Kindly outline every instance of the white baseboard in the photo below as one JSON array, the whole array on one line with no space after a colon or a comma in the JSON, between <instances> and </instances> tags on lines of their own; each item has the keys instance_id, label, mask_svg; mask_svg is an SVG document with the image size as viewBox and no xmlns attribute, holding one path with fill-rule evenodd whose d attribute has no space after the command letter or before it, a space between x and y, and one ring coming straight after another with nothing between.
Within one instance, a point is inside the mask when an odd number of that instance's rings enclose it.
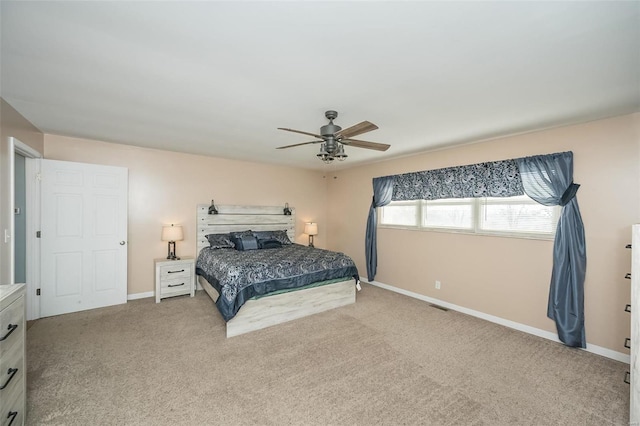
<instances>
[{"instance_id":1,"label":"white baseboard","mask_svg":"<svg viewBox=\"0 0 640 426\"><path fill-rule=\"evenodd\" d=\"M155 296L155 292L154 291L150 291L150 292L139 293L133 294L128 294L127 296L127 300L133 300L151 297L153 297Z\"/></svg>"},{"instance_id":2,"label":"white baseboard","mask_svg":"<svg viewBox=\"0 0 640 426\"><path fill-rule=\"evenodd\" d=\"M421 300L459 312L485 320L527 333L556 342L561 343L556 334L548 331L536 328L509 320L460 306L444 301L375 281L371 281L369 284L414 298ZM586 351L618 361L630 364L630 355L611 350L597 345L587 344Z\"/></svg>"}]
</instances>

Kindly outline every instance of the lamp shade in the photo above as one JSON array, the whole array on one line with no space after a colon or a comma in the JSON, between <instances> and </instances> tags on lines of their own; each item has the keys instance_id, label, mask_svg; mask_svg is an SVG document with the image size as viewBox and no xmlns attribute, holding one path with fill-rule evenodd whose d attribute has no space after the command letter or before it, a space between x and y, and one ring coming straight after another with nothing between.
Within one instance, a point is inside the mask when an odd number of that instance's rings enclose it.
<instances>
[{"instance_id":1,"label":"lamp shade","mask_svg":"<svg viewBox=\"0 0 640 426\"><path fill-rule=\"evenodd\" d=\"M310 222L305 224L304 233L308 235L317 235L318 233L317 223Z\"/></svg>"},{"instance_id":2,"label":"lamp shade","mask_svg":"<svg viewBox=\"0 0 640 426\"><path fill-rule=\"evenodd\" d=\"M177 226L173 225L167 226L163 226L162 233L162 238L161 236L162 241L179 241L183 240L183 231L182 226Z\"/></svg>"}]
</instances>

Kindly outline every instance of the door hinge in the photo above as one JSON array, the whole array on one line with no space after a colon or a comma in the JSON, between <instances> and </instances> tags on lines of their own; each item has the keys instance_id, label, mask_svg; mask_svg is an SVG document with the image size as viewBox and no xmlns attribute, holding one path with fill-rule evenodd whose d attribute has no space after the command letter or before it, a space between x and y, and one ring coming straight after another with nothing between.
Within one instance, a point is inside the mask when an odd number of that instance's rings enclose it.
<instances>
[{"instance_id":1,"label":"door hinge","mask_svg":"<svg viewBox=\"0 0 640 426\"><path fill-rule=\"evenodd\" d=\"M41 238L41 231L37 231L36 234L36 238Z\"/></svg>"},{"instance_id":2,"label":"door hinge","mask_svg":"<svg viewBox=\"0 0 640 426\"><path fill-rule=\"evenodd\" d=\"M41 295L41 289L39 288L37 289L36 290L36 295L39 296Z\"/></svg>"},{"instance_id":3,"label":"door hinge","mask_svg":"<svg viewBox=\"0 0 640 426\"><path fill-rule=\"evenodd\" d=\"M42 180L42 176L41 173L36 173L36 175L35 176L37 181L41 181Z\"/></svg>"}]
</instances>

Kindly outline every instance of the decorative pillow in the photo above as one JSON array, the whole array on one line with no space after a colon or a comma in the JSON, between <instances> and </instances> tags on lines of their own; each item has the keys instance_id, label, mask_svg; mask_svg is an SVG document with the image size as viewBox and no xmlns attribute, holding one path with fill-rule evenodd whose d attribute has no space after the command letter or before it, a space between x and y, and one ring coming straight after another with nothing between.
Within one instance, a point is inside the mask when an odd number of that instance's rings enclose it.
<instances>
[{"instance_id":1,"label":"decorative pillow","mask_svg":"<svg viewBox=\"0 0 640 426\"><path fill-rule=\"evenodd\" d=\"M242 236L253 236L253 232L250 230L246 230L244 231L234 231L229 233L231 241L234 243L236 248L238 248Z\"/></svg>"},{"instance_id":2,"label":"decorative pillow","mask_svg":"<svg viewBox=\"0 0 640 426\"><path fill-rule=\"evenodd\" d=\"M205 236L210 244L210 248L214 249L231 248L235 248L235 244L231 239L229 234L209 234Z\"/></svg>"},{"instance_id":3,"label":"decorative pillow","mask_svg":"<svg viewBox=\"0 0 640 426\"><path fill-rule=\"evenodd\" d=\"M291 240L290 240L286 231L284 230L280 230L278 231L274 231L273 238L281 242L281 244L286 245L292 244Z\"/></svg>"},{"instance_id":4,"label":"decorative pillow","mask_svg":"<svg viewBox=\"0 0 640 426\"><path fill-rule=\"evenodd\" d=\"M258 245L259 249L282 248L282 243L279 241L275 239L258 239Z\"/></svg>"},{"instance_id":5,"label":"decorative pillow","mask_svg":"<svg viewBox=\"0 0 640 426\"><path fill-rule=\"evenodd\" d=\"M292 244L285 230L279 230L277 231L257 231L252 233L259 239L270 240L275 240L279 241L283 245L287 245Z\"/></svg>"},{"instance_id":6,"label":"decorative pillow","mask_svg":"<svg viewBox=\"0 0 640 426\"><path fill-rule=\"evenodd\" d=\"M236 249L240 251L253 250L258 249L258 242L257 238L252 235L248 236L249 235L244 235L237 238L236 243Z\"/></svg>"}]
</instances>

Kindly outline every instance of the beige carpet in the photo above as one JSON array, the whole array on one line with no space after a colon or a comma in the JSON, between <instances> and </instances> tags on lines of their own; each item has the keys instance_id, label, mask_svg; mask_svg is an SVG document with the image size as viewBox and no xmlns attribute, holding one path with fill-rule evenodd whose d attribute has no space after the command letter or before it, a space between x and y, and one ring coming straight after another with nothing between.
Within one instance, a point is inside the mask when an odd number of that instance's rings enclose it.
<instances>
[{"instance_id":1,"label":"beige carpet","mask_svg":"<svg viewBox=\"0 0 640 426\"><path fill-rule=\"evenodd\" d=\"M460 425L627 425L629 387L622 382L627 365L451 311L437 310L426 303L364 284L354 305L230 339L224 338L224 323L208 296L200 291L195 298L178 297L155 304L151 297L119 306L36 320L28 331L28 425Z\"/></svg>"}]
</instances>

